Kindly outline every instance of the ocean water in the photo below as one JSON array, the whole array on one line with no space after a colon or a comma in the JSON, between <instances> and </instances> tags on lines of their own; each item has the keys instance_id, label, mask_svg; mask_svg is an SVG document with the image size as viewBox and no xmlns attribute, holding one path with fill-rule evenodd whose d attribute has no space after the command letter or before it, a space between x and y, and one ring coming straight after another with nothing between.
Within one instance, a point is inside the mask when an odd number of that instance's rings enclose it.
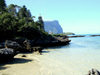
<instances>
[{"instance_id":1,"label":"ocean water","mask_svg":"<svg viewBox=\"0 0 100 75\"><path fill-rule=\"evenodd\" d=\"M41 64L40 75L86 75L90 69L91 70L93 68L94 68L100 71L100 37L81 37L77 38L70 38L71 40L70 44L65 46L56 47L45 49L43 50L43 54L38 56L37 56L40 66Z\"/></svg>"}]
</instances>

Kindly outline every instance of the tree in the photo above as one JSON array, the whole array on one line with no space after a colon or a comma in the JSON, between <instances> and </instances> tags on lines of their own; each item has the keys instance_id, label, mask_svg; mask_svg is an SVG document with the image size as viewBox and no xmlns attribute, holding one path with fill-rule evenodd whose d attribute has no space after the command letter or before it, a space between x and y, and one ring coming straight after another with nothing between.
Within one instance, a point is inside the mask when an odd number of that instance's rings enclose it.
<instances>
[{"instance_id":1,"label":"tree","mask_svg":"<svg viewBox=\"0 0 100 75\"><path fill-rule=\"evenodd\" d=\"M17 35L14 35L17 33L18 27L17 28L18 24L18 23L15 17L10 14L11 13L6 12L4 14L3 12L0 16L0 35L1 33L2 35L0 38L2 37L5 38L12 38ZM2 34L2 33L3 33L4 34Z\"/></svg>"},{"instance_id":2,"label":"tree","mask_svg":"<svg viewBox=\"0 0 100 75\"><path fill-rule=\"evenodd\" d=\"M5 0L0 0L0 12L3 11L7 10L6 9L6 5Z\"/></svg>"},{"instance_id":3,"label":"tree","mask_svg":"<svg viewBox=\"0 0 100 75\"><path fill-rule=\"evenodd\" d=\"M19 11L20 7L16 5L12 4L10 4L7 9L10 14L14 16L17 16L17 12Z\"/></svg>"},{"instance_id":4,"label":"tree","mask_svg":"<svg viewBox=\"0 0 100 75\"><path fill-rule=\"evenodd\" d=\"M34 22L34 20L32 18L30 10L27 10L26 6L25 5L19 10L18 15L18 17L19 19L23 19L24 17L25 21L26 22L28 23L29 22Z\"/></svg>"},{"instance_id":5,"label":"tree","mask_svg":"<svg viewBox=\"0 0 100 75\"><path fill-rule=\"evenodd\" d=\"M19 10L18 15L19 18L28 17L27 14L27 9L25 5Z\"/></svg>"},{"instance_id":6,"label":"tree","mask_svg":"<svg viewBox=\"0 0 100 75\"><path fill-rule=\"evenodd\" d=\"M3 34L0 36L0 40L3 39L11 39L17 37L22 37L30 39L37 38L41 38L41 36L46 34L44 31L44 24L41 16L38 17L38 21L35 22L31 14L30 10L27 9L26 6L21 7L13 4L10 4L7 8L4 0L0 0L0 12L1 10L0 19L0 34ZM6 13L5 11L6 9Z\"/></svg>"},{"instance_id":7,"label":"tree","mask_svg":"<svg viewBox=\"0 0 100 75\"><path fill-rule=\"evenodd\" d=\"M32 17L31 14L30 10L27 10L26 13L27 18L28 17Z\"/></svg>"},{"instance_id":8,"label":"tree","mask_svg":"<svg viewBox=\"0 0 100 75\"><path fill-rule=\"evenodd\" d=\"M38 20L38 24L40 27L40 29L44 30L44 23L41 15L40 17L39 15Z\"/></svg>"}]
</instances>

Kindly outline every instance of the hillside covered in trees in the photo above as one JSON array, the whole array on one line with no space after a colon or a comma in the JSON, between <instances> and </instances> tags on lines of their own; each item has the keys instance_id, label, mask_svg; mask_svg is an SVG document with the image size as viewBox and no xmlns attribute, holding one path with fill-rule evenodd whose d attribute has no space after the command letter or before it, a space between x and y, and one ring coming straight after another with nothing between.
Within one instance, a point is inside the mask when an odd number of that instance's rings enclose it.
<instances>
[{"instance_id":1,"label":"hillside covered in trees","mask_svg":"<svg viewBox=\"0 0 100 75\"><path fill-rule=\"evenodd\" d=\"M1 40L4 39L9 39L21 37L29 39L34 39L32 38L40 37L42 35L48 35L44 30L44 28L43 21L41 16L38 17L38 21L34 21L35 16L32 16L30 10L29 11L25 5L22 7L17 5L11 4L8 6L6 5L5 0L0 0L0 34L1 34L0 38Z\"/></svg>"},{"instance_id":2,"label":"hillside covered in trees","mask_svg":"<svg viewBox=\"0 0 100 75\"><path fill-rule=\"evenodd\" d=\"M23 6L22 7L17 5L11 4L8 6L6 5L5 0L0 0L0 59L2 59L3 57L3 59L7 58L8 59L14 57L17 53L22 52L32 52L39 51L41 54L41 50L45 47L55 46L64 45L68 44L70 41L71 40L68 40L67 36L55 36L51 35L46 32L45 33L44 27L44 23L41 16L39 16L37 21L34 21L35 17L36 16L32 16L30 10L29 11L25 5Z\"/></svg>"}]
</instances>

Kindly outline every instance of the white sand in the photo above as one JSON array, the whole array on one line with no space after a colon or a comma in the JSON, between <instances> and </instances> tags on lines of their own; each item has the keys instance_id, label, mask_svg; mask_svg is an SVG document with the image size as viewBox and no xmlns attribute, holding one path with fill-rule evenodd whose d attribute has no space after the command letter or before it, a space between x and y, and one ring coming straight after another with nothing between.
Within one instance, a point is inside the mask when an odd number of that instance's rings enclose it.
<instances>
[{"instance_id":1,"label":"white sand","mask_svg":"<svg viewBox=\"0 0 100 75\"><path fill-rule=\"evenodd\" d=\"M40 75L40 67L41 67L38 62L40 62L36 60L38 59L36 59L34 54L24 54L25 55L28 57L22 57L23 54L19 54L16 56L15 57L15 61L12 63L1 66L0 67L5 67L5 68L0 70L0 75Z\"/></svg>"},{"instance_id":2,"label":"white sand","mask_svg":"<svg viewBox=\"0 0 100 75\"><path fill-rule=\"evenodd\" d=\"M49 50L48 50L44 52L43 51L43 55L35 54L31 53L33 54L24 54L28 57L22 57L23 54L19 54L15 57L15 61L13 63L9 64L8 64L1 66L0 67L5 67L5 69L1 69L0 72L1 75L86 75L90 69L94 68L100 71L100 50L96 51L91 50L87 50L83 49L84 50L76 49L69 49L65 50L67 49L63 49L59 50L61 49L53 50L55 49L51 49L50 48L50 52L48 52Z\"/></svg>"}]
</instances>

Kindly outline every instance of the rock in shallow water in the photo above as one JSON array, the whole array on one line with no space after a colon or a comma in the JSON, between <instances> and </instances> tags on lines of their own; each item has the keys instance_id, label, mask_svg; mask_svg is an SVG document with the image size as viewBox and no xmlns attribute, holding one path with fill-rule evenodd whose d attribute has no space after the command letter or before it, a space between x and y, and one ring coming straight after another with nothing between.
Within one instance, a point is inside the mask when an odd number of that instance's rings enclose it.
<instances>
[{"instance_id":1,"label":"rock in shallow water","mask_svg":"<svg viewBox=\"0 0 100 75\"><path fill-rule=\"evenodd\" d=\"M100 72L98 70L94 69L91 70L90 69L87 75L100 75Z\"/></svg>"}]
</instances>

